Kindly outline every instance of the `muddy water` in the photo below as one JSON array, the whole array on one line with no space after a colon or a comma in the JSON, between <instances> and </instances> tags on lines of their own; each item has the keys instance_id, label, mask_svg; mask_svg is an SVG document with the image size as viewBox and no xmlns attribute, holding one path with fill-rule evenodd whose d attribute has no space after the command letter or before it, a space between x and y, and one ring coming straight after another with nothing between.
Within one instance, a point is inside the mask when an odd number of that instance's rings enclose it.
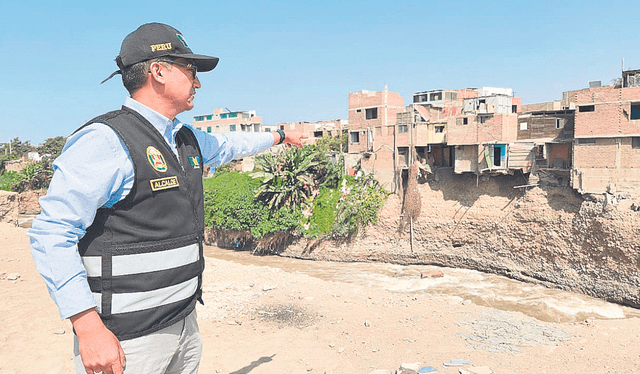
<instances>
[{"instance_id":1,"label":"muddy water","mask_svg":"<svg viewBox=\"0 0 640 374\"><path fill-rule=\"evenodd\" d=\"M205 250L206 256L246 265L267 266L293 273L298 272L328 281L352 283L370 287L376 287L394 292L416 294L436 294L458 297L462 303L470 301L476 304L502 310L519 312L546 322L564 322L583 321L587 319L614 319L640 317L640 310L626 307L578 294L517 281L508 278L476 271L423 265L406 266L380 263L346 263L302 260L275 256L252 256L250 252L240 252L207 246ZM437 270L443 273L443 278L421 278L420 273L427 270Z\"/></svg>"}]
</instances>

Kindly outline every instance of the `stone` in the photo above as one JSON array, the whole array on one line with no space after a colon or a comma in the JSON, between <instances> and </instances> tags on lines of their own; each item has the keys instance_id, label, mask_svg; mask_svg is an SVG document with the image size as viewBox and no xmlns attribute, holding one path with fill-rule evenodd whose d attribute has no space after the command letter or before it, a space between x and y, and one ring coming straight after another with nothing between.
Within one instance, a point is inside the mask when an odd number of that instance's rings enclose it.
<instances>
[{"instance_id":1,"label":"stone","mask_svg":"<svg viewBox=\"0 0 640 374\"><path fill-rule=\"evenodd\" d=\"M396 374L417 374L421 364L419 363L405 363L401 364L400 368L397 369Z\"/></svg>"},{"instance_id":2,"label":"stone","mask_svg":"<svg viewBox=\"0 0 640 374\"><path fill-rule=\"evenodd\" d=\"M442 271L436 270L424 270L420 272L421 276L421 278L439 278L444 277L444 273Z\"/></svg>"}]
</instances>

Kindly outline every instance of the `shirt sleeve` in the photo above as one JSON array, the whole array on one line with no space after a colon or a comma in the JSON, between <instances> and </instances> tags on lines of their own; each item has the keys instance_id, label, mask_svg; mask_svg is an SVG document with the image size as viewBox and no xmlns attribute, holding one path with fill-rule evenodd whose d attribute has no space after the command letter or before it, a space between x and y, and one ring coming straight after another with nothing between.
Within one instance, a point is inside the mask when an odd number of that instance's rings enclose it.
<instances>
[{"instance_id":1,"label":"shirt sleeve","mask_svg":"<svg viewBox=\"0 0 640 374\"><path fill-rule=\"evenodd\" d=\"M53 163L54 173L47 194L38 200L43 210L33 221L32 228L27 231L31 241L31 251L37 268L44 280L50 295L57 305L61 318L65 319L96 306L96 302L87 282L87 275L77 248L77 244L93 221L99 207L110 207L127 195L133 183L134 169L126 147L112 129L103 124L92 124L75 133L68 138L62 153Z\"/></svg>"},{"instance_id":2,"label":"shirt sleeve","mask_svg":"<svg viewBox=\"0 0 640 374\"><path fill-rule=\"evenodd\" d=\"M195 135L200 146L203 157L203 163L214 167L218 167L233 160L254 155L269 148L273 145L273 135L269 132L246 132L240 131L225 133L207 133L201 130L195 129L190 126L184 125L191 129Z\"/></svg>"}]
</instances>

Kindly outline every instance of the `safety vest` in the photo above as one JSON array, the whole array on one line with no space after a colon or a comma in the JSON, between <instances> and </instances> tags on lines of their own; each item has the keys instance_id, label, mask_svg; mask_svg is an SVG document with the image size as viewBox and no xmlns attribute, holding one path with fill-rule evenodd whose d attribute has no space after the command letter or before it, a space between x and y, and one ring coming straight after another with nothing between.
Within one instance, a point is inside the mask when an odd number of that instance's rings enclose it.
<instances>
[{"instance_id":1,"label":"safety vest","mask_svg":"<svg viewBox=\"0 0 640 374\"><path fill-rule=\"evenodd\" d=\"M194 310L196 300L201 300L202 273L204 268L203 247L204 217L201 152L193 131L183 126L177 133L176 142L179 158L172 151L160 133L140 114L123 106L121 110L110 112L87 123L104 123L113 129L126 145L135 169L135 179L129 195L109 208L100 208L92 224L77 245L87 272L89 285L98 303L97 310L105 325L121 340L133 339L159 330L181 320Z\"/></svg>"}]
</instances>

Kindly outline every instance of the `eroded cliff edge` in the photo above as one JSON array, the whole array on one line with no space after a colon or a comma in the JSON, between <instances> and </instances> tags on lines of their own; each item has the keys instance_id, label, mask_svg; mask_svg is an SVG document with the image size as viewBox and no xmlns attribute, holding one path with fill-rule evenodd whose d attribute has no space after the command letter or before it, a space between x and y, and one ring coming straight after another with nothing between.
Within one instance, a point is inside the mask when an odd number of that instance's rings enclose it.
<instances>
[{"instance_id":1,"label":"eroded cliff edge","mask_svg":"<svg viewBox=\"0 0 640 374\"><path fill-rule=\"evenodd\" d=\"M350 241L338 242L329 240L317 241L302 240L284 250L280 255L308 259L339 261L378 261L402 264L428 264L448 267L465 268L503 275L520 280L573 291L629 306L640 307L638 264L640 259L640 214L637 210L638 201L628 195L582 196L567 186L567 182L550 175L539 174L535 177L513 176L508 175L478 178L474 175L455 175L447 168L428 176L417 186L421 197L421 212L413 227L413 236L408 226L400 233L401 198L392 194L385 204L377 225L367 228L366 234Z\"/></svg>"}]
</instances>

